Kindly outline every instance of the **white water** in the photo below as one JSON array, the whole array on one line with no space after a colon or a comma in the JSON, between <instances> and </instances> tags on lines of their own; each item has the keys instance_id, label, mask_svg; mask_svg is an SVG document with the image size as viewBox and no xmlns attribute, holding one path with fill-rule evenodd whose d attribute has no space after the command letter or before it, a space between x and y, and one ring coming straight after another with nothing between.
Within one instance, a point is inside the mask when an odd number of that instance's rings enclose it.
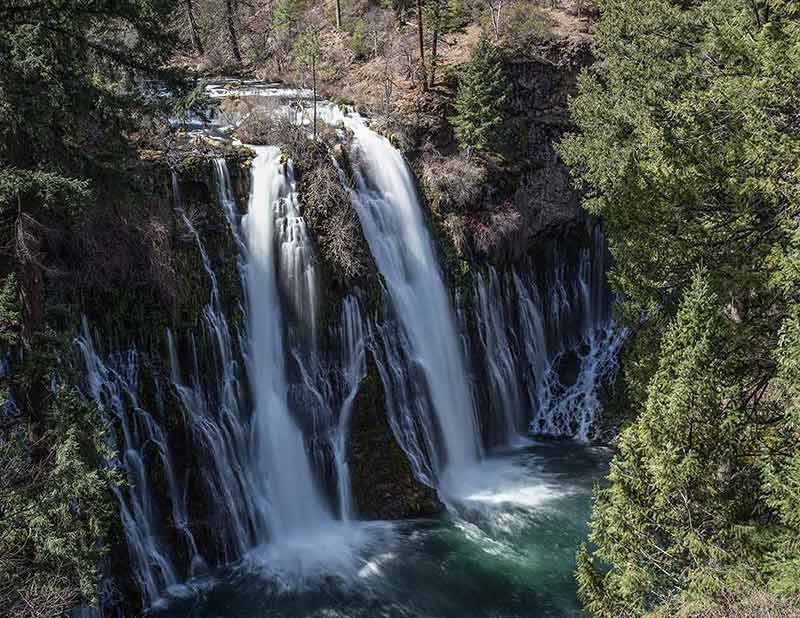
<instances>
[{"instance_id":1,"label":"white water","mask_svg":"<svg viewBox=\"0 0 800 618\"><path fill-rule=\"evenodd\" d=\"M347 390L339 412L338 425L333 433L332 444L337 475L337 486L339 501L340 515L343 520L351 520L354 514L354 507L351 489L348 455L348 439L352 412L360 383L367 373L366 360L366 348L362 320L357 299L349 295L344 301L339 335L342 359L343 382Z\"/></svg>"},{"instance_id":2,"label":"white water","mask_svg":"<svg viewBox=\"0 0 800 618\"><path fill-rule=\"evenodd\" d=\"M450 297L445 287L432 241L424 220L412 177L400 153L384 138L369 130L363 123L353 120L349 124L354 131L355 169L358 187L352 198L376 264L384 279L393 308L409 347L407 354L424 381L435 420L437 438L431 441L436 451L430 454L433 470L440 478L447 467L457 468L477 461L482 454L477 421L469 386L466 366L455 325L455 317Z\"/></svg>"},{"instance_id":3,"label":"white water","mask_svg":"<svg viewBox=\"0 0 800 618\"><path fill-rule=\"evenodd\" d=\"M173 383L195 446L201 447L199 475L208 491L224 550L212 563L229 562L241 557L290 587L300 586L304 578L372 572L359 557L380 536L366 526L349 523L356 514L349 483L348 436L354 402L366 370L366 345L373 352L386 392L392 426L418 477L458 501L493 507L509 504L538 508L558 494L549 483L531 485L520 467L481 459L481 432L474 402L477 391L470 376L468 323L477 324L476 345L481 348L491 407L503 428L501 445L516 443L532 417L535 431L592 440L599 404L597 385L614 369L619 335L605 315L598 265L582 253L578 276L565 272L565 261L555 260L540 301L539 286L529 274L485 272L474 279L474 305L456 319L409 171L400 153L356 116L327 105L320 114L330 122L343 122L354 132L355 207L384 282L391 309L385 320L369 320L366 337L356 296L345 298L334 351L318 348L318 287L313 250L302 217L290 162L282 162L278 147L259 147L253 165L250 210L240 226L225 161L216 161L218 198L239 249L247 307L247 332L238 344L245 352L253 407L245 397L237 346L222 307L216 276L197 231L185 220L197 243L211 286L211 299L203 313L202 335L191 335L188 347L191 367L180 368L178 336L168 333ZM149 601L184 577L170 548L161 543L161 528L174 524L193 563L203 564L191 533L181 480L175 477L167 441L158 421L134 404L121 415L143 421L141 436L133 435L125 467L136 488L119 495L123 521L140 583ZM171 523L153 507L141 443L157 445L171 500ZM556 361L577 346L580 369L576 382L562 386ZM338 523L319 485L323 483L338 497ZM97 362L86 360L91 374Z\"/></svg>"},{"instance_id":4,"label":"white water","mask_svg":"<svg viewBox=\"0 0 800 618\"><path fill-rule=\"evenodd\" d=\"M499 277L494 269L489 269L487 273L477 273L475 277L474 298L479 339L484 351L487 378L488 398L492 413L503 420L503 440L507 443L519 442L527 427L518 372L518 361L510 344L507 319L508 313L504 297L501 293Z\"/></svg>"},{"instance_id":5,"label":"white water","mask_svg":"<svg viewBox=\"0 0 800 618\"><path fill-rule=\"evenodd\" d=\"M123 469L131 485L111 488L118 502L121 520L132 562L132 571L146 603L158 598L159 592L178 583L177 571L163 542L164 530L155 504L145 463L144 447L148 443L155 445L166 477L176 525L186 520L182 496L177 487L165 436L154 418L139 405L137 355L132 351L116 356L107 365L97 353L85 319L82 334L76 341L86 367L89 393L100 409L104 411L109 425L115 421L120 424L122 440L118 445L111 430L107 434L110 446L119 452L120 461L107 462L109 466ZM184 537L189 545L188 549L196 555L196 546L188 528L184 527Z\"/></svg>"},{"instance_id":6,"label":"white water","mask_svg":"<svg viewBox=\"0 0 800 618\"><path fill-rule=\"evenodd\" d=\"M257 147L252 170L252 188L249 211L242 223L248 249L247 280L249 304L249 372L255 406L251 436L253 465L258 472L258 484L269 506L269 524L272 539L280 539L291 535L306 534L332 520L332 515L324 503L315 484L303 434L289 410L280 303L276 275L275 248L275 214L280 202L295 200L293 188L284 172L279 149L274 147Z\"/></svg>"}]
</instances>

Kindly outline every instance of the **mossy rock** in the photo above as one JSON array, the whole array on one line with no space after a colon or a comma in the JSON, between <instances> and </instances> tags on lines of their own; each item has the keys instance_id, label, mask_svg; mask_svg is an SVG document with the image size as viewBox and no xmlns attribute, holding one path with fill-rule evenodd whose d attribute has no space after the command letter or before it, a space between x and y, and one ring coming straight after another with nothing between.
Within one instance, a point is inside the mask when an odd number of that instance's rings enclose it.
<instances>
[{"instance_id":1,"label":"mossy rock","mask_svg":"<svg viewBox=\"0 0 800 618\"><path fill-rule=\"evenodd\" d=\"M443 509L435 491L415 478L407 457L398 443L389 425L382 384L376 368L373 364L361 384L354 404L351 428L350 451L352 490L359 515L366 519L377 519L390 520L436 516Z\"/></svg>"}]
</instances>

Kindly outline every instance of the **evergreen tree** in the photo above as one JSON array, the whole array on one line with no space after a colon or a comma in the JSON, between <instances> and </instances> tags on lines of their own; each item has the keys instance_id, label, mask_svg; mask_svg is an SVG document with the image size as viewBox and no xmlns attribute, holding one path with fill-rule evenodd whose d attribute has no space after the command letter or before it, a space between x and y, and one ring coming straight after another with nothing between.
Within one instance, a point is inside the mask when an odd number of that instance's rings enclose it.
<instances>
[{"instance_id":1,"label":"evergreen tree","mask_svg":"<svg viewBox=\"0 0 800 618\"><path fill-rule=\"evenodd\" d=\"M507 90L502 65L496 48L490 44L486 35L483 32L478 44L460 77L458 93L455 105L457 113L452 119L456 137L461 147L470 153L480 152L493 153L499 141L499 133L504 123L504 110L507 97Z\"/></svg>"},{"instance_id":2,"label":"evergreen tree","mask_svg":"<svg viewBox=\"0 0 800 618\"><path fill-rule=\"evenodd\" d=\"M594 46L599 60L579 78L580 93L571 103L571 116L581 131L565 138L559 150L589 193L583 205L605 220L611 250L615 257L614 282L625 293L627 314L637 320L642 314L672 316L695 267L702 262L724 294L754 309L761 304L759 299L742 299L754 290L757 295L768 287L773 247L788 242L782 220L798 207L797 183L800 154L800 129L795 112L800 106L800 58L796 52L800 36L800 6L783 0L761 0L747 4L736 0L705 0L698 2L601 0L602 18L596 28Z\"/></svg>"},{"instance_id":3,"label":"evergreen tree","mask_svg":"<svg viewBox=\"0 0 800 618\"><path fill-rule=\"evenodd\" d=\"M697 2L600 0L602 15L593 40L598 62L582 75L570 111L581 132L568 136L559 148L587 192L583 205L603 218L615 262L611 278L621 294L623 313L637 334L627 351L624 372L638 417L622 436L611 470L609 487L598 492L591 522L593 549L579 555L579 587L587 609L595 616L637 616L658 608L667 616L677 605L715 603L724 588L761 586L785 593L797 592L800 443L796 405L800 348L796 314L800 256L800 127L796 111L800 106L800 6L784 0L704 0ZM702 264L703 277L693 275Z\"/></svg>"},{"instance_id":4,"label":"evergreen tree","mask_svg":"<svg viewBox=\"0 0 800 618\"><path fill-rule=\"evenodd\" d=\"M78 205L88 199L91 187L85 179L102 177L106 172L119 170L119 160L129 153L124 136L142 119L144 101L137 79L156 76L171 80L174 75L160 68L177 46L177 39L165 29L176 3L172 0L72 0L35 2L23 0L0 6L0 208L5 216L20 209L33 214L43 207Z\"/></svg>"},{"instance_id":5,"label":"evergreen tree","mask_svg":"<svg viewBox=\"0 0 800 618\"><path fill-rule=\"evenodd\" d=\"M97 412L68 387L53 386L51 369L58 364L60 377L66 377L63 359L72 346L59 340L47 323L52 313L45 291L57 274L49 268L70 237L100 205L113 205L130 186L125 172L136 152L130 136L167 110L167 98L148 95L145 79L161 78L179 95L185 85L175 74L162 68L176 48L176 38L166 30L176 4L175 0L17 0L0 3L0 248L0 344L4 356L12 348L12 367L0 377L0 590L0 613L17 616L66 616L75 605L96 600L98 562L105 549L114 510L105 462L108 457Z\"/></svg>"},{"instance_id":6,"label":"evergreen tree","mask_svg":"<svg viewBox=\"0 0 800 618\"><path fill-rule=\"evenodd\" d=\"M766 499L776 515L775 544L765 562L765 567L770 578L771 587L783 594L800 595L800 305L794 305L791 317L784 325L780 343L775 354L778 363L779 371L775 385L780 403L786 410L786 416L768 454L763 459Z\"/></svg>"},{"instance_id":7,"label":"evergreen tree","mask_svg":"<svg viewBox=\"0 0 800 618\"><path fill-rule=\"evenodd\" d=\"M582 549L578 571L581 598L592 615L605 618L641 615L657 607L708 596L742 582L757 583L763 549L758 517L765 512L758 490L760 475L757 454L763 451L773 409L750 400L739 387L738 352L732 342L730 321L724 317L722 306L709 284L707 273L700 271L687 291L675 319L664 336L658 369L650 385L646 406L635 423L623 433L609 474L610 486L597 493L592 516L590 540L597 546L593 555ZM611 569L598 568L603 562Z\"/></svg>"}]
</instances>

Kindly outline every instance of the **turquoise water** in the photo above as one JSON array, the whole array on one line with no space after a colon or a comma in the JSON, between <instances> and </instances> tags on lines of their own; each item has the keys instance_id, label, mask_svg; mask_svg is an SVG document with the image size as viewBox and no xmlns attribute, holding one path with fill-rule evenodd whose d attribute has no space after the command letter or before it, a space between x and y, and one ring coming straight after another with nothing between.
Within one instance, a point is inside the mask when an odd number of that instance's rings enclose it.
<instances>
[{"instance_id":1,"label":"turquoise water","mask_svg":"<svg viewBox=\"0 0 800 618\"><path fill-rule=\"evenodd\" d=\"M592 486L604 477L609 459L608 450L567 443L549 443L495 456L448 484L449 511L436 520L342 524L313 538L291 539L255 550L241 563L175 588L150 613L159 618L259 618L272 617L359 618L363 617L458 618L564 618L581 616L573 575L576 549L586 536Z\"/></svg>"}]
</instances>

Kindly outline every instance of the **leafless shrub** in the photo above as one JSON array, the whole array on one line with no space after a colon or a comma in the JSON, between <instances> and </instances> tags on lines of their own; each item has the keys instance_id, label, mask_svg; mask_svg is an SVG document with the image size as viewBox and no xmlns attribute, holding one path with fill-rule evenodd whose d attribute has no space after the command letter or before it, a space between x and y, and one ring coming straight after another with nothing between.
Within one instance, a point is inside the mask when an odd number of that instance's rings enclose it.
<instances>
[{"instance_id":1,"label":"leafless shrub","mask_svg":"<svg viewBox=\"0 0 800 618\"><path fill-rule=\"evenodd\" d=\"M422 176L425 183L432 192L437 208L444 211L451 211L462 212L474 210L478 207L486 180L487 173L485 168L465 156L448 157L435 156L424 159L423 163Z\"/></svg>"},{"instance_id":2,"label":"leafless shrub","mask_svg":"<svg viewBox=\"0 0 800 618\"><path fill-rule=\"evenodd\" d=\"M354 280L367 274L370 267L369 255L357 215L350 201L349 195L324 145L318 143L311 143L303 163L301 182L301 193L304 206L304 218L317 240L323 259L332 271L332 275L345 282Z\"/></svg>"},{"instance_id":3,"label":"leafless shrub","mask_svg":"<svg viewBox=\"0 0 800 618\"><path fill-rule=\"evenodd\" d=\"M170 228L157 212L142 220L130 221L128 212L122 210L106 212L104 216L86 223L76 239L73 251L80 256L83 267L73 272L75 287L92 293L120 288L156 289L164 304L171 307L175 307L177 290L177 277Z\"/></svg>"},{"instance_id":4,"label":"leafless shrub","mask_svg":"<svg viewBox=\"0 0 800 618\"><path fill-rule=\"evenodd\" d=\"M493 255L510 245L522 232L524 228L524 219L511 201L507 201L497 207L483 212L469 219L468 228L470 232L476 252L482 255Z\"/></svg>"},{"instance_id":5,"label":"leafless shrub","mask_svg":"<svg viewBox=\"0 0 800 618\"><path fill-rule=\"evenodd\" d=\"M177 307L177 274L173 258L174 254L169 230L163 222L154 217L150 217L139 227L145 244L149 275L158 290L165 305L173 308Z\"/></svg>"},{"instance_id":6,"label":"leafless shrub","mask_svg":"<svg viewBox=\"0 0 800 618\"><path fill-rule=\"evenodd\" d=\"M256 145L271 144L278 143L276 139L276 135L284 126L289 124L289 119L285 116L281 116L275 108L270 106L251 109L249 113L236 130L236 135L243 143Z\"/></svg>"},{"instance_id":7,"label":"leafless shrub","mask_svg":"<svg viewBox=\"0 0 800 618\"><path fill-rule=\"evenodd\" d=\"M463 215L454 213L449 213L444 218L442 222L442 227L444 231L448 236L453 246L461 257L467 256L469 248L467 223Z\"/></svg>"},{"instance_id":8,"label":"leafless shrub","mask_svg":"<svg viewBox=\"0 0 800 618\"><path fill-rule=\"evenodd\" d=\"M77 589L67 586L57 580L39 581L33 579L30 585L9 595L10 605L4 606L10 611L8 615L14 618L50 618L66 616L79 600L80 596Z\"/></svg>"}]
</instances>

